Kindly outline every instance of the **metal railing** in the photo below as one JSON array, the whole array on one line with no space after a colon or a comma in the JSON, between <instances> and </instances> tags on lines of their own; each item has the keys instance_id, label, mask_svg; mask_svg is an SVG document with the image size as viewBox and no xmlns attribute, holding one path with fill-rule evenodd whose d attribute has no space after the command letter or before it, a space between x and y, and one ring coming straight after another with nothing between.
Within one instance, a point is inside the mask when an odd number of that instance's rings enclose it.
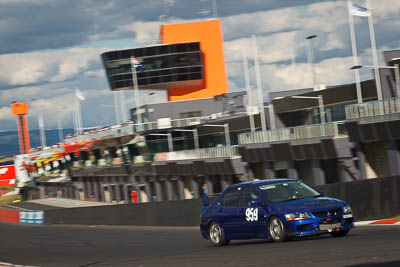
<instances>
[{"instance_id":1,"label":"metal railing","mask_svg":"<svg viewBox=\"0 0 400 267\"><path fill-rule=\"evenodd\" d=\"M239 140L239 144L268 143L276 142L297 140L313 138L328 137L337 137L346 136L347 132L344 125L344 122L330 122L332 123L318 124L286 128L279 129L267 131L263 131L244 133L240 134L238 138Z\"/></svg>"},{"instance_id":2,"label":"metal railing","mask_svg":"<svg viewBox=\"0 0 400 267\"><path fill-rule=\"evenodd\" d=\"M346 118L347 120L367 118L368 120L372 119L373 120L384 120L389 119L392 117L396 117L398 120L398 116L393 114L400 114L400 98L392 98L390 99L386 99L358 104L349 105L345 107Z\"/></svg>"},{"instance_id":3,"label":"metal railing","mask_svg":"<svg viewBox=\"0 0 400 267\"><path fill-rule=\"evenodd\" d=\"M217 158L228 158L241 157L238 150L238 146L224 146L222 147L215 147L198 149L188 150L160 153L155 154L154 161L167 161L188 160L196 159Z\"/></svg>"},{"instance_id":4,"label":"metal railing","mask_svg":"<svg viewBox=\"0 0 400 267\"><path fill-rule=\"evenodd\" d=\"M154 130L168 130L166 129L159 129L157 123L158 122L147 122L145 123L137 124L115 125L105 128L90 132L80 135L71 137L66 139L67 143L81 141L91 139L96 139L116 137L127 135L129 135L140 132ZM220 118L228 117L232 115L242 115L246 114L242 112L238 112L231 114L224 112L226 113L219 113L214 116L210 115L206 116L180 119L175 119L171 120L171 128L185 127L207 123Z\"/></svg>"}]
</instances>

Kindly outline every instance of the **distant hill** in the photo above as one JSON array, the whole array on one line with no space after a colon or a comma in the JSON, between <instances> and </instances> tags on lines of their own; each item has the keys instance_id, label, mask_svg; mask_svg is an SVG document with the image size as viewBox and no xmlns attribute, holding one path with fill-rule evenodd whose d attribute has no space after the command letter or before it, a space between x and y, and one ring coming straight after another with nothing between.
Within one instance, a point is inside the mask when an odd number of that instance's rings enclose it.
<instances>
[{"instance_id":1,"label":"distant hill","mask_svg":"<svg viewBox=\"0 0 400 267\"><path fill-rule=\"evenodd\" d=\"M19 154L19 150L18 133L17 131L5 131L0 133L0 157L7 156L11 156ZM53 145L59 142L58 133L58 129L54 129L45 131L46 135L46 143L49 147L49 145ZM33 130L29 132L30 136L30 143L32 148L40 146L40 139L39 130ZM63 129L64 138L67 134L71 134L75 131L72 129Z\"/></svg>"}]
</instances>

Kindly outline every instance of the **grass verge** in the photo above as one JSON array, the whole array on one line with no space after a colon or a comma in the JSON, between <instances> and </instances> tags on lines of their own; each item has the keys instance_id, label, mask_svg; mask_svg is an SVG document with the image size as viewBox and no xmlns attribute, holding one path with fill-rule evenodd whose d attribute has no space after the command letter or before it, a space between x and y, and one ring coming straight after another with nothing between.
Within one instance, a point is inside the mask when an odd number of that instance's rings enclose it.
<instances>
[{"instance_id":1,"label":"grass verge","mask_svg":"<svg viewBox=\"0 0 400 267\"><path fill-rule=\"evenodd\" d=\"M4 186L0 187L0 190L7 190L14 191L16 187L17 186L14 185L10 186Z\"/></svg>"},{"instance_id":2,"label":"grass verge","mask_svg":"<svg viewBox=\"0 0 400 267\"><path fill-rule=\"evenodd\" d=\"M13 195L0 197L0 205L5 205L17 202L22 200L22 199L21 195L17 194Z\"/></svg>"}]
</instances>

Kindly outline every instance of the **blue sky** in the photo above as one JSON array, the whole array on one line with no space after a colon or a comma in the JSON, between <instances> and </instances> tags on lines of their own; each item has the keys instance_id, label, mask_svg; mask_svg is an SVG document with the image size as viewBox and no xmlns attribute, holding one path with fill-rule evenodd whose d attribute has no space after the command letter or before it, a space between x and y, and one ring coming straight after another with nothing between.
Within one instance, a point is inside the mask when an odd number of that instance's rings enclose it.
<instances>
[{"instance_id":1,"label":"blue sky","mask_svg":"<svg viewBox=\"0 0 400 267\"><path fill-rule=\"evenodd\" d=\"M82 102L83 122L85 127L115 123L113 95L108 86L100 57L101 53L112 50L145 46L157 43L160 18L166 11L162 0L143 1L135 0L0 0L0 79L0 130L16 130L16 123L9 106L12 101L28 101L36 99L30 102L29 127L36 130L38 115L43 115L46 128L56 128L58 119L62 120L64 127L73 127L73 88L78 86L87 99ZM218 15L222 22L225 56L230 92L242 91L244 87L242 52L250 44L252 35L256 34L260 60L263 89L266 97L268 91L296 89L311 86L311 76L307 62L305 37L311 34L319 35L313 42L318 83L330 85L354 82L354 74L348 70L352 63L351 48L346 0L323 1L303 0L216 0ZM374 10L375 31L378 51L400 48L400 0L371 0L370 5ZM211 18L198 13L203 10L211 10L213 0L175 0L173 5L168 7L169 23L174 23ZM372 65L367 18L357 18L355 20L358 54L363 65ZM141 92L142 104L166 101L165 93L159 93L149 96L149 91ZM132 108L134 104L132 92L127 92L126 102L127 108ZM371 71L366 69L361 72L362 79L372 78ZM253 64L250 60L250 71L253 89L255 85ZM367 5L364 0L354 0L356 4Z\"/></svg>"}]
</instances>

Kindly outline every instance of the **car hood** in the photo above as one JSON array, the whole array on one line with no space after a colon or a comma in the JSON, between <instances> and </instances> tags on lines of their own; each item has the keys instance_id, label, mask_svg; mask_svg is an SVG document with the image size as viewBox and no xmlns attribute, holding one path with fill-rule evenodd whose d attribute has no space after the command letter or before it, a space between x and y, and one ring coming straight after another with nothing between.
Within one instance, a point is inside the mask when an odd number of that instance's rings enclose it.
<instances>
[{"instance_id":1,"label":"car hood","mask_svg":"<svg viewBox=\"0 0 400 267\"><path fill-rule=\"evenodd\" d=\"M322 197L318 198L312 198L302 199L284 202L273 204L273 208L280 212L301 212L305 211L314 212L330 210L341 208L347 204L345 202L337 199L326 197Z\"/></svg>"}]
</instances>

